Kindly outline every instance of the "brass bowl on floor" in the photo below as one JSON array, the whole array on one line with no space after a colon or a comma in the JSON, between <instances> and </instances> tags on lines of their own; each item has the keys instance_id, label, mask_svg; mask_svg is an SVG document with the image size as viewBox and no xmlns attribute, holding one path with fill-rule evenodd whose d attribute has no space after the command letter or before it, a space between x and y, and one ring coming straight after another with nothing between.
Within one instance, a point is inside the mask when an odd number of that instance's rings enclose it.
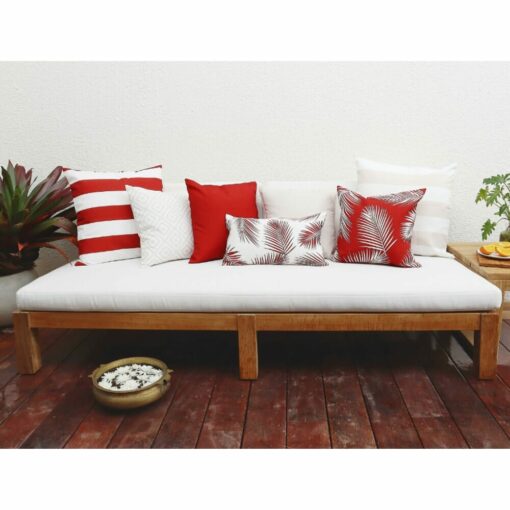
<instances>
[{"instance_id":1,"label":"brass bowl on floor","mask_svg":"<svg viewBox=\"0 0 510 510\"><path fill-rule=\"evenodd\" d=\"M121 359L102 365L95 369L91 375L94 396L99 403L105 406L116 409L132 409L144 406L156 401L164 395L168 389L172 370L168 369L167 365L158 359L146 357L133 357ZM104 373L121 366L132 364L144 364L151 365L162 370L162 375L160 379L140 389L119 391L105 389L98 385L98 381Z\"/></svg>"}]
</instances>

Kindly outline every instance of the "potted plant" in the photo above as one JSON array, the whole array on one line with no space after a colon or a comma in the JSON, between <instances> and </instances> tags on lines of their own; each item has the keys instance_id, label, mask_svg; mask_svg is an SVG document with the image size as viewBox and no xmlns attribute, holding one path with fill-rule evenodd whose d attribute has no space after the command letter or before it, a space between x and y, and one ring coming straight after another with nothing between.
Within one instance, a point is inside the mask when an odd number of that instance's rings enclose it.
<instances>
[{"instance_id":1,"label":"potted plant","mask_svg":"<svg viewBox=\"0 0 510 510\"><path fill-rule=\"evenodd\" d=\"M485 202L487 207L495 206L497 209L495 213L500 218L496 221L487 218L481 229L482 233L482 239L485 240L493 233L498 223L502 221L506 222L505 229L500 232L499 241L510 241L510 173L506 174L500 174L483 179L484 186L479 190L476 199L476 203Z\"/></svg>"},{"instance_id":2,"label":"potted plant","mask_svg":"<svg viewBox=\"0 0 510 510\"><path fill-rule=\"evenodd\" d=\"M27 170L21 165L13 165L10 160L6 168L1 167L0 184L0 326L10 324L12 312L16 307L15 299L16 291L37 277L34 266L41 248L55 249L67 258L64 252L53 243L60 240L68 240L76 245L76 226L74 222L76 215L72 202L72 196L65 179L61 179L62 167L55 168L48 177L35 184L36 178L32 179L32 170Z\"/></svg>"}]
</instances>

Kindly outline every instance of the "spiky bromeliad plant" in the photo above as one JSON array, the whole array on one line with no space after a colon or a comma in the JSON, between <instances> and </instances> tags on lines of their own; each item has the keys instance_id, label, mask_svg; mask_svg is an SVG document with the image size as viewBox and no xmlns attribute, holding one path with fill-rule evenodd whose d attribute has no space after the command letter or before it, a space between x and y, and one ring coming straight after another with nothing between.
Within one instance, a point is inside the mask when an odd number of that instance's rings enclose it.
<instances>
[{"instance_id":1,"label":"spiky bromeliad plant","mask_svg":"<svg viewBox=\"0 0 510 510\"><path fill-rule=\"evenodd\" d=\"M0 186L0 276L9 275L33 268L35 262L39 255L39 250L44 247L54 249L67 258L64 252L52 243L61 240L68 240L76 245L76 226L72 221L77 217L72 202L72 195L65 179L61 179L62 167L55 168L48 177L35 184L36 178L32 179L32 170L26 170L22 165L13 165L10 160L6 168L1 167Z\"/></svg>"},{"instance_id":2,"label":"spiky bromeliad plant","mask_svg":"<svg viewBox=\"0 0 510 510\"><path fill-rule=\"evenodd\" d=\"M493 206L497 207L495 214L500 218L496 221L487 218L481 229L482 233L482 239L485 240L491 235L500 221L506 221L505 229L508 229L510 224L510 173L500 174L483 179L484 186L478 191L475 202L478 203L484 201L487 207Z\"/></svg>"}]
</instances>

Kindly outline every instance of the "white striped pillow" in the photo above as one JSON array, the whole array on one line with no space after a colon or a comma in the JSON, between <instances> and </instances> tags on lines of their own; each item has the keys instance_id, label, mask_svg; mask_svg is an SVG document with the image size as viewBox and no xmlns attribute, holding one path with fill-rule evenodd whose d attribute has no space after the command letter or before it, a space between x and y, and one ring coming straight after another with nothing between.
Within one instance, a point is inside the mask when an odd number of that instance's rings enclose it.
<instances>
[{"instance_id":1,"label":"white striped pillow","mask_svg":"<svg viewBox=\"0 0 510 510\"><path fill-rule=\"evenodd\" d=\"M98 172L64 169L64 175L68 180L71 190L77 215L79 261L77 265L85 264L87 265L140 257L140 240L130 203L129 195L125 188L126 185L158 191L162 191L163 187L162 178L162 167L160 165L139 171L119 172Z\"/></svg>"},{"instance_id":2,"label":"white striped pillow","mask_svg":"<svg viewBox=\"0 0 510 510\"><path fill-rule=\"evenodd\" d=\"M411 242L411 250L414 255L452 257L446 250L447 246L450 220L449 216L451 196L451 188L457 164L452 164L441 169L435 169L423 167L411 167L381 163L363 159L357 159L358 179L358 192L366 196L383 195L420 188L426 188L426 192L416 209L417 214Z\"/></svg>"}]
</instances>

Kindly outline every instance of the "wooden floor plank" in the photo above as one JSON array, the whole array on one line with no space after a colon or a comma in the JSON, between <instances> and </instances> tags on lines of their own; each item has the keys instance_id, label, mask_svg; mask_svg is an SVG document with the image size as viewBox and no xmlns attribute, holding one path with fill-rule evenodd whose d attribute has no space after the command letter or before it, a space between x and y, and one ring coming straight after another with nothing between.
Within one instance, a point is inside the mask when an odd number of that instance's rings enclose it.
<instances>
[{"instance_id":1,"label":"wooden floor plank","mask_svg":"<svg viewBox=\"0 0 510 510\"><path fill-rule=\"evenodd\" d=\"M503 383L499 377L493 380L478 380L474 372L472 360L453 337L442 335L439 339L440 344L445 350L476 393L481 401L485 404L489 411L510 438L510 389L507 385Z\"/></svg>"},{"instance_id":2,"label":"wooden floor plank","mask_svg":"<svg viewBox=\"0 0 510 510\"><path fill-rule=\"evenodd\" d=\"M276 333L261 333L259 337L260 366L259 377L251 386L242 445L243 448L286 448L287 390L287 378L286 355L287 339Z\"/></svg>"},{"instance_id":3,"label":"wooden floor plank","mask_svg":"<svg viewBox=\"0 0 510 510\"><path fill-rule=\"evenodd\" d=\"M97 404L90 411L73 435L66 444L65 448L105 448L109 446L115 448L149 447L157 434L162 420L175 393L175 386L178 376L174 373L170 383L170 387L163 401L149 407L127 412L112 410ZM175 359L186 355L183 351L186 344L182 342L182 338L167 338L166 332L129 332L129 336L122 332L116 332L115 336L119 342L112 359L137 355L157 357L165 361L170 367L174 367ZM143 342L138 341L143 336Z\"/></svg>"},{"instance_id":4,"label":"wooden floor plank","mask_svg":"<svg viewBox=\"0 0 510 510\"><path fill-rule=\"evenodd\" d=\"M396 333L385 335L387 339L385 346L387 361L392 371L393 375L422 443L425 448L467 448L468 446L425 371L421 366L420 356L409 340L408 335Z\"/></svg>"},{"instance_id":5,"label":"wooden floor plank","mask_svg":"<svg viewBox=\"0 0 510 510\"><path fill-rule=\"evenodd\" d=\"M13 348L10 355L4 358L0 363L0 389L6 386L18 373L17 371L15 354ZM55 331L53 330L41 330L39 337L39 342L42 353L58 340L57 339L66 331L64 330ZM11 334L11 341L14 345L14 334Z\"/></svg>"},{"instance_id":6,"label":"wooden floor plank","mask_svg":"<svg viewBox=\"0 0 510 510\"><path fill-rule=\"evenodd\" d=\"M397 447L474 447L510 447L510 328L507 324L503 329L497 380L480 382L474 375L471 361L457 341L443 336L409 334L352 334L338 335L322 333L264 333L260 335L260 378L253 383L237 379L235 335L219 333L117 332L93 332L84 341L78 332L65 333L60 339L42 330L41 341L45 345L43 369L34 375L16 375L13 362L14 335L0 336L0 347L6 354L3 361L4 386L0 393L0 447L63 447L72 448L137 447L232 447L266 448L301 447ZM87 376L94 365L124 356L145 354L161 358L175 370L171 387L165 398L152 406L128 413L110 411L93 403Z\"/></svg>"},{"instance_id":7,"label":"wooden floor plank","mask_svg":"<svg viewBox=\"0 0 510 510\"><path fill-rule=\"evenodd\" d=\"M355 360L345 338L333 338L327 345L324 352L323 375L331 440L333 448L375 448L376 444L358 377Z\"/></svg>"},{"instance_id":8,"label":"wooden floor plank","mask_svg":"<svg viewBox=\"0 0 510 510\"><path fill-rule=\"evenodd\" d=\"M501 380L510 388L510 352L502 345L500 344L498 354L498 364L497 373Z\"/></svg>"},{"instance_id":9,"label":"wooden floor plank","mask_svg":"<svg viewBox=\"0 0 510 510\"><path fill-rule=\"evenodd\" d=\"M9 356L13 355L15 351L15 347L13 339L14 332L10 329L0 329L0 362Z\"/></svg>"},{"instance_id":10,"label":"wooden floor plank","mask_svg":"<svg viewBox=\"0 0 510 510\"><path fill-rule=\"evenodd\" d=\"M216 376L213 370L189 370L178 373L179 379L176 385L177 393L163 421L158 434L153 444L153 448L194 448L197 443L214 386Z\"/></svg>"},{"instance_id":11,"label":"wooden floor plank","mask_svg":"<svg viewBox=\"0 0 510 510\"><path fill-rule=\"evenodd\" d=\"M83 339L85 335L84 332L77 334L74 332L66 332L65 335L59 337L43 354L43 366L36 374L30 375L17 375L6 385L0 393L0 424L13 412L28 399L33 392L46 383L47 380L53 372L77 346Z\"/></svg>"},{"instance_id":12,"label":"wooden floor plank","mask_svg":"<svg viewBox=\"0 0 510 510\"><path fill-rule=\"evenodd\" d=\"M287 390L287 448L331 448L331 443L322 374L322 334L300 335L293 334L295 339L289 338L288 354L289 363Z\"/></svg>"},{"instance_id":13,"label":"wooden floor plank","mask_svg":"<svg viewBox=\"0 0 510 510\"><path fill-rule=\"evenodd\" d=\"M27 439L21 445L22 448L62 448L88 413L94 403L94 399L92 394L88 377L84 374L72 390L67 395L41 423Z\"/></svg>"},{"instance_id":14,"label":"wooden floor plank","mask_svg":"<svg viewBox=\"0 0 510 510\"><path fill-rule=\"evenodd\" d=\"M127 412L124 419L114 434L107 448L150 448L154 441L170 404L174 397L179 375L172 377L169 388L163 397L151 405L138 409Z\"/></svg>"},{"instance_id":15,"label":"wooden floor plank","mask_svg":"<svg viewBox=\"0 0 510 510\"><path fill-rule=\"evenodd\" d=\"M217 378L199 438L197 448L240 448L241 444L245 420L248 397L250 390L250 381L240 380L237 374L224 370Z\"/></svg>"},{"instance_id":16,"label":"wooden floor plank","mask_svg":"<svg viewBox=\"0 0 510 510\"><path fill-rule=\"evenodd\" d=\"M287 448L330 448L331 446L325 401L322 375L318 369L293 369L289 369L288 382L287 434Z\"/></svg>"},{"instance_id":17,"label":"wooden floor plank","mask_svg":"<svg viewBox=\"0 0 510 510\"><path fill-rule=\"evenodd\" d=\"M125 414L119 411L111 410L102 406L95 404L65 445L65 448L106 448L124 419Z\"/></svg>"},{"instance_id":18,"label":"wooden floor plank","mask_svg":"<svg viewBox=\"0 0 510 510\"><path fill-rule=\"evenodd\" d=\"M510 325L508 321L502 321L500 343L503 347L509 351L510 351Z\"/></svg>"},{"instance_id":19,"label":"wooden floor plank","mask_svg":"<svg viewBox=\"0 0 510 510\"><path fill-rule=\"evenodd\" d=\"M378 447L383 448L421 448L422 444L390 369L386 366L384 351L382 347L383 336L378 333L368 335L356 335L352 342L357 358L359 379L367 407L371 423Z\"/></svg>"},{"instance_id":20,"label":"wooden floor plank","mask_svg":"<svg viewBox=\"0 0 510 510\"><path fill-rule=\"evenodd\" d=\"M440 396L469 446L473 448L505 448L510 446L510 441L504 432L468 383L460 373L449 357L436 340L427 336L418 339L422 357L426 365L426 371Z\"/></svg>"},{"instance_id":21,"label":"wooden floor plank","mask_svg":"<svg viewBox=\"0 0 510 510\"><path fill-rule=\"evenodd\" d=\"M97 342L92 338L86 338L70 355L64 364L60 365L37 391L21 406L4 421L0 427L0 448L12 448L20 446L75 386L77 380L86 374L87 362L97 348Z\"/></svg>"},{"instance_id":22,"label":"wooden floor plank","mask_svg":"<svg viewBox=\"0 0 510 510\"><path fill-rule=\"evenodd\" d=\"M258 380L252 382L242 446L246 448L286 448L286 408L287 376L286 369L282 367L268 367L260 372Z\"/></svg>"}]
</instances>

